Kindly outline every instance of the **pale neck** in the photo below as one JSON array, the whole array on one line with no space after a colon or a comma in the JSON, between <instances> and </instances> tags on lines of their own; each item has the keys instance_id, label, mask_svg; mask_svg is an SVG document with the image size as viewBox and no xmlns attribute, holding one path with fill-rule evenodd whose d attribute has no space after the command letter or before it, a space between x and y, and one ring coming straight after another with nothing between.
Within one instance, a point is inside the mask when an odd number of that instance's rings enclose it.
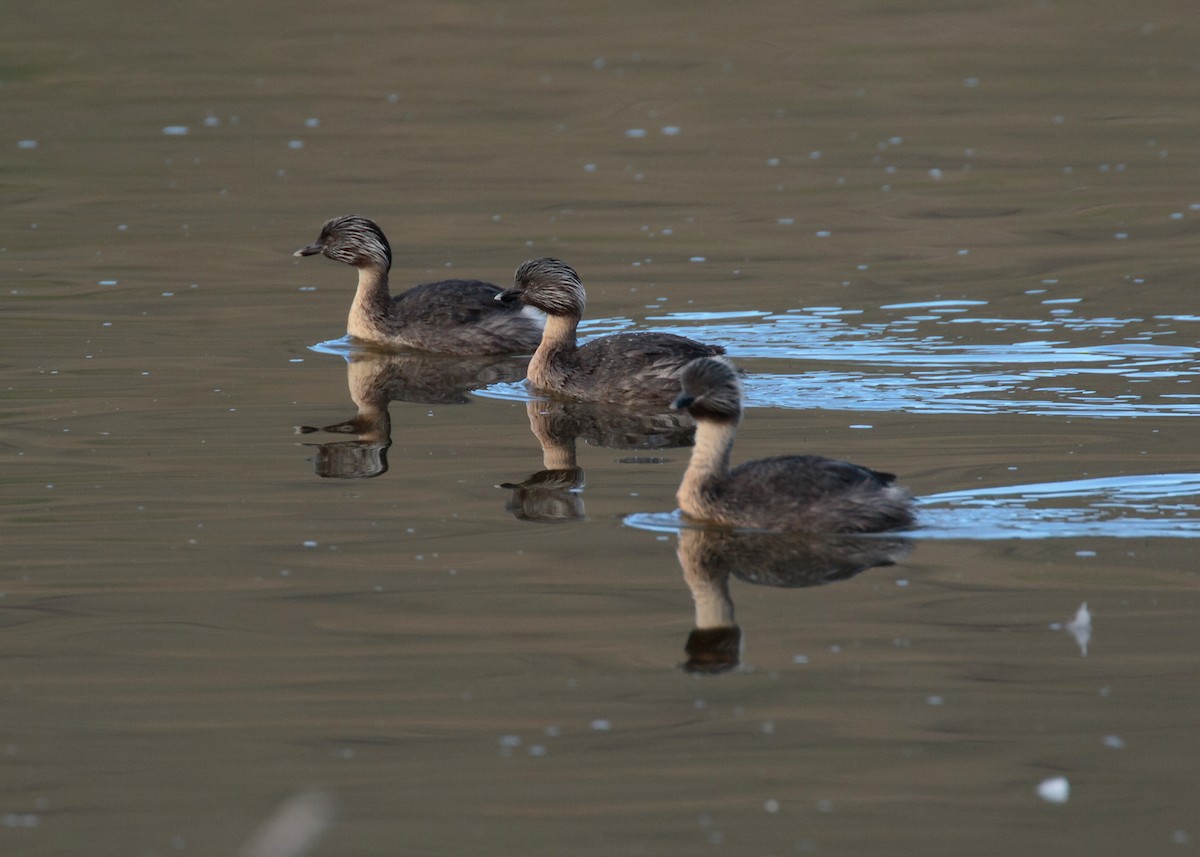
<instances>
[{"instance_id":1,"label":"pale neck","mask_svg":"<svg viewBox=\"0 0 1200 857\"><path fill-rule=\"evenodd\" d=\"M576 316L547 315L541 341L530 362L526 375L535 386L544 386L542 379L548 371L552 360L551 355L573 351L576 347L576 332L581 318Z\"/></svg>"},{"instance_id":2,"label":"pale neck","mask_svg":"<svg viewBox=\"0 0 1200 857\"><path fill-rule=\"evenodd\" d=\"M706 488L711 487L712 481L724 479L728 474L732 447L736 431L736 423L717 423L698 419L693 449L690 460L676 495L681 509L687 514L703 518L706 504Z\"/></svg>"},{"instance_id":3,"label":"pale neck","mask_svg":"<svg viewBox=\"0 0 1200 857\"><path fill-rule=\"evenodd\" d=\"M737 429L736 423L719 423L708 420L698 420L695 435L694 444L687 472L688 476L708 478L725 476L729 470L732 449Z\"/></svg>"},{"instance_id":4,"label":"pale neck","mask_svg":"<svg viewBox=\"0 0 1200 857\"><path fill-rule=\"evenodd\" d=\"M548 346L558 348L566 346L572 347L576 344L577 330L580 321L580 317L572 316L547 315L540 348Z\"/></svg>"},{"instance_id":5,"label":"pale neck","mask_svg":"<svg viewBox=\"0 0 1200 857\"><path fill-rule=\"evenodd\" d=\"M387 316L390 301L387 270L372 267L360 267L359 271L357 290L349 312L346 331L351 335L362 339L373 339L376 335L380 319Z\"/></svg>"},{"instance_id":6,"label":"pale neck","mask_svg":"<svg viewBox=\"0 0 1200 857\"><path fill-rule=\"evenodd\" d=\"M370 266L358 267L358 280L356 296L356 301L370 300L381 294L385 300L388 296L388 271Z\"/></svg>"}]
</instances>

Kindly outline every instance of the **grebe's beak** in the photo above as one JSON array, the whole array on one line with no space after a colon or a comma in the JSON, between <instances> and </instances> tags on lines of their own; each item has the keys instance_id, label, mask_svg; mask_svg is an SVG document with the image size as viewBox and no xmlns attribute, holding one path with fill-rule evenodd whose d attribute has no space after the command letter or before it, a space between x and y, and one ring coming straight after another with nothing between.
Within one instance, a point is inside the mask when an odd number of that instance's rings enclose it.
<instances>
[{"instance_id":1,"label":"grebe's beak","mask_svg":"<svg viewBox=\"0 0 1200 857\"><path fill-rule=\"evenodd\" d=\"M293 255L298 257L315 255L323 253L324 246L317 241L295 251Z\"/></svg>"},{"instance_id":2,"label":"grebe's beak","mask_svg":"<svg viewBox=\"0 0 1200 857\"><path fill-rule=\"evenodd\" d=\"M496 294L494 300L500 301L504 303L511 303L520 300L521 294L520 292L514 289L507 289Z\"/></svg>"},{"instance_id":3,"label":"grebe's beak","mask_svg":"<svg viewBox=\"0 0 1200 857\"><path fill-rule=\"evenodd\" d=\"M696 398L685 394L678 397L670 406L672 410L677 411L685 410L693 404Z\"/></svg>"}]
</instances>

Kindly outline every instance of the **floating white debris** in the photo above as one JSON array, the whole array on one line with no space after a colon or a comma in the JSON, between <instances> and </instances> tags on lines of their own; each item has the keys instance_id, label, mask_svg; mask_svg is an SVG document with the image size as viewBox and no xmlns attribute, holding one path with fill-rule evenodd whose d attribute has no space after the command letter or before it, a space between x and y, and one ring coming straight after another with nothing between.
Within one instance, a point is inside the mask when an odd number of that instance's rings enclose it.
<instances>
[{"instance_id":1,"label":"floating white debris","mask_svg":"<svg viewBox=\"0 0 1200 857\"><path fill-rule=\"evenodd\" d=\"M681 129L679 126L671 125L661 127L661 134L665 136L675 136L681 133Z\"/></svg>"},{"instance_id":2,"label":"floating white debris","mask_svg":"<svg viewBox=\"0 0 1200 857\"><path fill-rule=\"evenodd\" d=\"M1065 629L1073 635L1081 650L1081 654L1086 657L1087 649L1092 633L1092 626L1091 617L1087 603L1083 601L1072 620L1066 624Z\"/></svg>"},{"instance_id":3,"label":"floating white debris","mask_svg":"<svg viewBox=\"0 0 1200 857\"><path fill-rule=\"evenodd\" d=\"M306 127L310 128L314 128L319 127L321 121L317 118L307 118L304 123Z\"/></svg>"},{"instance_id":4,"label":"floating white debris","mask_svg":"<svg viewBox=\"0 0 1200 857\"><path fill-rule=\"evenodd\" d=\"M26 139L17 141L17 148L22 149L36 149L38 146L38 141L33 139Z\"/></svg>"},{"instance_id":5,"label":"floating white debris","mask_svg":"<svg viewBox=\"0 0 1200 857\"><path fill-rule=\"evenodd\" d=\"M189 134L189 127L185 125L172 125L163 127L162 133L167 136L183 136Z\"/></svg>"},{"instance_id":6,"label":"floating white debris","mask_svg":"<svg viewBox=\"0 0 1200 857\"><path fill-rule=\"evenodd\" d=\"M304 142L301 140L295 139L289 141L287 145L289 149L300 149L304 148Z\"/></svg>"},{"instance_id":7,"label":"floating white debris","mask_svg":"<svg viewBox=\"0 0 1200 857\"><path fill-rule=\"evenodd\" d=\"M590 725L591 729L595 731L611 731L612 726L610 721L606 719L594 719Z\"/></svg>"},{"instance_id":8,"label":"floating white debris","mask_svg":"<svg viewBox=\"0 0 1200 857\"><path fill-rule=\"evenodd\" d=\"M583 166L584 172L597 172L597 165L594 163L588 163Z\"/></svg>"},{"instance_id":9,"label":"floating white debris","mask_svg":"<svg viewBox=\"0 0 1200 857\"><path fill-rule=\"evenodd\" d=\"M771 814L777 814L780 810L780 804L778 800L774 799L768 799L764 804L765 811Z\"/></svg>"},{"instance_id":10,"label":"floating white debris","mask_svg":"<svg viewBox=\"0 0 1200 857\"><path fill-rule=\"evenodd\" d=\"M1060 804L1068 802L1070 791L1069 781L1064 777L1060 776L1046 779L1039 783L1036 790L1039 797L1047 802Z\"/></svg>"},{"instance_id":11,"label":"floating white debris","mask_svg":"<svg viewBox=\"0 0 1200 857\"><path fill-rule=\"evenodd\" d=\"M647 134L646 129L642 128L631 128L624 131L624 136L631 138L644 138Z\"/></svg>"},{"instance_id":12,"label":"floating white debris","mask_svg":"<svg viewBox=\"0 0 1200 857\"><path fill-rule=\"evenodd\" d=\"M243 857L277 857L281 855L299 855L308 853L334 824L337 816L337 799L328 793L314 790L294 795L283 802L275 811L254 833L238 852ZM172 837L172 848L182 848L186 842L183 837Z\"/></svg>"},{"instance_id":13,"label":"floating white debris","mask_svg":"<svg viewBox=\"0 0 1200 857\"><path fill-rule=\"evenodd\" d=\"M1116 735L1106 735L1102 740L1103 745L1111 749L1124 749L1126 745L1124 739Z\"/></svg>"}]
</instances>

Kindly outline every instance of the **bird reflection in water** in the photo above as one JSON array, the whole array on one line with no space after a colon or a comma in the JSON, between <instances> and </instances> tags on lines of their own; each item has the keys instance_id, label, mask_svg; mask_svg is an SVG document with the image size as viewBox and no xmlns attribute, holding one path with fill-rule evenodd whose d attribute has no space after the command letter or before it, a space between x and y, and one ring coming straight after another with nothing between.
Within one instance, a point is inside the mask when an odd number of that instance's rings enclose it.
<instances>
[{"instance_id":1,"label":"bird reflection in water","mask_svg":"<svg viewBox=\"0 0 1200 857\"><path fill-rule=\"evenodd\" d=\"M653 450L691 446L696 425L688 414L676 412L654 413L613 404L551 400L537 400L526 403L531 431L543 450L543 468L519 483L504 483L498 486L512 491L505 508L518 519L543 523L560 523L586 519L582 494L586 474L577 464L576 451L577 439L581 438L590 445L622 450Z\"/></svg>"},{"instance_id":2,"label":"bird reflection in water","mask_svg":"<svg viewBox=\"0 0 1200 857\"><path fill-rule=\"evenodd\" d=\"M742 648L742 628L736 623L729 585L730 575L747 583L783 588L797 588L815 586L848 579L871 567L890 565L906 557L913 547L910 539L885 535L802 534L749 532L714 528L680 529L676 554L695 603L695 625L684 646L689 659L681 666L690 673L718 674L738 667Z\"/></svg>"},{"instance_id":3,"label":"bird reflection in water","mask_svg":"<svg viewBox=\"0 0 1200 857\"><path fill-rule=\"evenodd\" d=\"M391 444L391 421L387 405L393 401L427 404L467 404L470 400L469 393L495 383L521 381L530 357L460 357L418 352L388 353L360 350L346 354L348 388L358 412L351 419L325 427L297 426L297 433L308 434L320 431L343 435L353 435L354 439L305 445L317 447L314 461L316 475L327 478L371 478L387 472L387 451Z\"/></svg>"}]
</instances>

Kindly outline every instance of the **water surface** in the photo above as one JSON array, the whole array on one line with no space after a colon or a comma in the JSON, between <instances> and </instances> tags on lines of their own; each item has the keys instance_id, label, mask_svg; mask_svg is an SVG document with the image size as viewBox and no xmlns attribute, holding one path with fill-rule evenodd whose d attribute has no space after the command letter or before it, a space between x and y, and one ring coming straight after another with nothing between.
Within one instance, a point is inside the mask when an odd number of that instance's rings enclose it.
<instances>
[{"instance_id":1,"label":"water surface","mask_svg":"<svg viewBox=\"0 0 1200 857\"><path fill-rule=\"evenodd\" d=\"M6 657L0 720L7 774L0 789L0 851L27 855L233 853L292 795L322 824L340 807L314 854L680 854L1160 854L1195 848L1196 681L1197 374L1195 13L1191 3L791 4L361 4L338 11L304 1L170 9L122 0L99 16L85 3L29 4L6 16L9 49L0 65L4 354L0 361L0 616ZM537 402L520 381L520 366L359 360L339 346L354 273L325 259L293 259L328 217L354 210L377 219L393 241L396 285L455 275L505 281L524 258L557 254L579 269L590 294L586 333L664 329L724 344L749 375L738 459L795 449L843 457L898 473L923 501L924 527L888 550L732 541L705 567L671 514L688 447L667 422L642 426ZM720 669L685 670L704 640ZM383 400L361 393L384 377Z\"/></svg>"}]
</instances>

